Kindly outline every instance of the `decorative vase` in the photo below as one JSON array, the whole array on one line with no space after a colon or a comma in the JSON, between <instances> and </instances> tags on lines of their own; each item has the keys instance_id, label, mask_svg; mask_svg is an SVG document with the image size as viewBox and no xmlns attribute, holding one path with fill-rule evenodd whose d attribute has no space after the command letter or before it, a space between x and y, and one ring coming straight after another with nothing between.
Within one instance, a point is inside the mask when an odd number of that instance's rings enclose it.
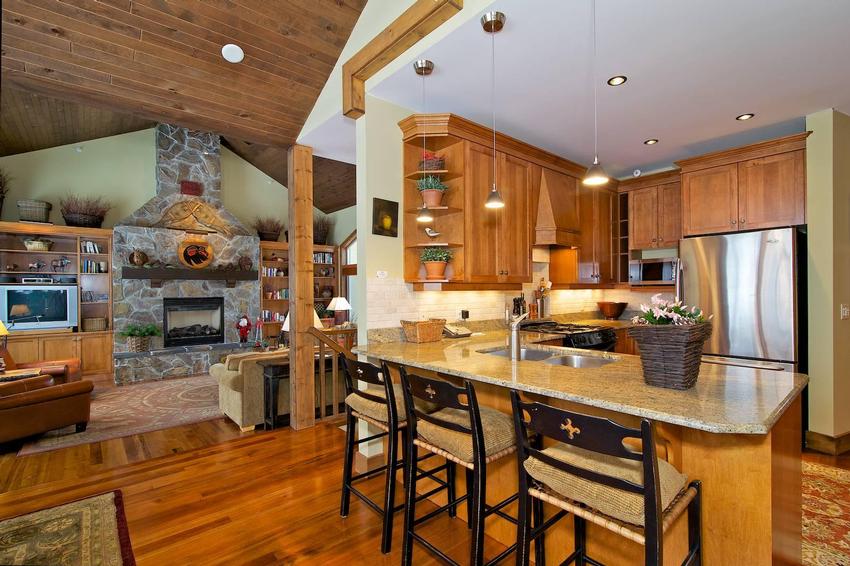
<instances>
[{"instance_id":1,"label":"decorative vase","mask_svg":"<svg viewBox=\"0 0 850 566\"><path fill-rule=\"evenodd\" d=\"M102 224L104 220L104 216L84 213L62 213L63 218L67 226L80 227L101 228Z\"/></svg>"},{"instance_id":2,"label":"decorative vase","mask_svg":"<svg viewBox=\"0 0 850 566\"><path fill-rule=\"evenodd\" d=\"M445 273L448 262L434 261L425 261L423 264L425 268L427 280L440 280L445 279Z\"/></svg>"},{"instance_id":3,"label":"decorative vase","mask_svg":"<svg viewBox=\"0 0 850 566\"><path fill-rule=\"evenodd\" d=\"M258 237L263 241L270 241L275 242L279 240L280 235L280 231L274 232L257 231Z\"/></svg>"},{"instance_id":4,"label":"decorative vase","mask_svg":"<svg viewBox=\"0 0 850 566\"><path fill-rule=\"evenodd\" d=\"M128 336L127 339L127 344L129 352L146 352L150 350L151 336Z\"/></svg>"},{"instance_id":5,"label":"decorative vase","mask_svg":"<svg viewBox=\"0 0 850 566\"><path fill-rule=\"evenodd\" d=\"M704 342L709 338L712 332L712 327L710 321L692 325L639 325L629 328L628 333L638 344L645 382L649 385L673 389L683 390L692 388L698 379Z\"/></svg>"},{"instance_id":6,"label":"decorative vase","mask_svg":"<svg viewBox=\"0 0 850 566\"><path fill-rule=\"evenodd\" d=\"M440 207L442 202L443 194L444 191L430 189L420 191L425 206L429 208L433 208Z\"/></svg>"}]
</instances>

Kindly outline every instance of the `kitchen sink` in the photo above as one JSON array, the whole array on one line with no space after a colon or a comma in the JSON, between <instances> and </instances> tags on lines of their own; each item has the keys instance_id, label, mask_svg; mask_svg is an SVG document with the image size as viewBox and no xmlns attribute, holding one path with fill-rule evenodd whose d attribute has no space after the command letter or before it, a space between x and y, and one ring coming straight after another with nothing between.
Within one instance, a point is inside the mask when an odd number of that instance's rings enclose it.
<instances>
[{"instance_id":1,"label":"kitchen sink","mask_svg":"<svg viewBox=\"0 0 850 566\"><path fill-rule=\"evenodd\" d=\"M606 365L616 360L599 357L576 355L565 355L567 356L550 357L544 361L548 364L565 366L582 369L591 368L597 368Z\"/></svg>"},{"instance_id":2,"label":"kitchen sink","mask_svg":"<svg viewBox=\"0 0 850 566\"><path fill-rule=\"evenodd\" d=\"M543 361L557 354L555 352L539 349L521 348L519 360L532 361ZM509 348L498 348L500 349L488 350L482 350L478 352L502 357L511 358L511 353Z\"/></svg>"}]
</instances>

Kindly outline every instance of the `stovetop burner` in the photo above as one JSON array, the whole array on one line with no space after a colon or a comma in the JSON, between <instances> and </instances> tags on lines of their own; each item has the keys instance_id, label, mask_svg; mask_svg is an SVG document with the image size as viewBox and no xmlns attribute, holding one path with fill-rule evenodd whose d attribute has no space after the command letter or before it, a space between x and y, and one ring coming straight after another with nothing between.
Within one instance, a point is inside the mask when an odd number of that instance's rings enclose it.
<instances>
[{"instance_id":1,"label":"stovetop burner","mask_svg":"<svg viewBox=\"0 0 850 566\"><path fill-rule=\"evenodd\" d=\"M523 323L521 327L522 331L539 332L563 335L563 346L568 347L603 350L613 350L616 343L616 334L612 328L602 326L561 323L551 320L538 320Z\"/></svg>"},{"instance_id":2,"label":"stovetop burner","mask_svg":"<svg viewBox=\"0 0 850 566\"><path fill-rule=\"evenodd\" d=\"M528 331L534 331L564 334L571 334L600 331L606 329L606 327L591 325L583 325L567 323L560 323L550 320L542 320L538 321L532 321L522 324L522 329Z\"/></svg>"}]
</instances>

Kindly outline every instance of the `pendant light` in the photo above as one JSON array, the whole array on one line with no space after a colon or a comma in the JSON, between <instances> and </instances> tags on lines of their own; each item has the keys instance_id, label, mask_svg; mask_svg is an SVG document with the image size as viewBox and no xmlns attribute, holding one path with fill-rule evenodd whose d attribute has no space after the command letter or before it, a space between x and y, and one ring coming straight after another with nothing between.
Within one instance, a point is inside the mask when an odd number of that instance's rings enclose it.
<instances>
[{"instance_id":1,"label":"pendant light","mask_svg":"<svg viewBox=\"0 0 850 566\"><path fill-rule=\"evenodd\" d=\"M596 29L596 7L595 0L591 0L592 8L592 29L593 47L592 70L592 78L594 89L594 159L593 164L587 171L582 181L585 186L601 186L607 184L610 179L600 163L598 157L598 121L597 117L598 97L597 93L598 89L596 73L597 42Z\"/></svg>"},{"instance_id":2,"label":"pendant light","mask_svg":"<svg viewBox=\"0 0 850 566\"><path fill-rule=\"evenodd\" d=\"M492 117L493 149L493 184L485 202L485 207L489 209L497 209L504 208L505 204L498 189L496 180L497 174L496 129L496 104L495 100L496 84L495 37L496 34L503 28L506 18L502 12L494 11L483 14L481 19L481 23L483 30L491 35L491 52L492 72L491 95Z\"/></svg>"},{"instance_id":3,"label":"pendant light","mask_svg":"<svg viewBox=\"0 0 850 566\"><path fill-rule=\"evenodd\" d=\"M418 59L413 64L413 68L417 75L422 76L422 113L426 114L425 77L429 75L433 72L434 65L432 61L425 59ZM423 201L416 218L417 222L422 223L430 223L435 219ZM422 157L424 163L425 160L426 144L426 138L423 131L422 140L423 153ZM422 177L424 181L426 173L423 166Z\"/></svg>"}]
</instances>

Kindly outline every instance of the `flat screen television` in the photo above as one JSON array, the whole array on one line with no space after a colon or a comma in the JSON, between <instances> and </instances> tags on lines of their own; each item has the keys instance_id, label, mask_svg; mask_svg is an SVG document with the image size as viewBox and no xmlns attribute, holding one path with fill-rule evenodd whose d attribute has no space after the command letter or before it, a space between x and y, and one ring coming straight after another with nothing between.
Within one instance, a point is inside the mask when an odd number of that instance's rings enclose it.
<instances>
[{"instance_id":1,"label":"flat screen television","mask_svg":"<svg viewBox=\"0 0 850 566\"><path fill-rule=\"evenodd\" d=\"M23 330L66 328L78 326L78 290L76 286L52 285L0 285L0 318L10 331Z\"/></svg>"}]
</instances>

